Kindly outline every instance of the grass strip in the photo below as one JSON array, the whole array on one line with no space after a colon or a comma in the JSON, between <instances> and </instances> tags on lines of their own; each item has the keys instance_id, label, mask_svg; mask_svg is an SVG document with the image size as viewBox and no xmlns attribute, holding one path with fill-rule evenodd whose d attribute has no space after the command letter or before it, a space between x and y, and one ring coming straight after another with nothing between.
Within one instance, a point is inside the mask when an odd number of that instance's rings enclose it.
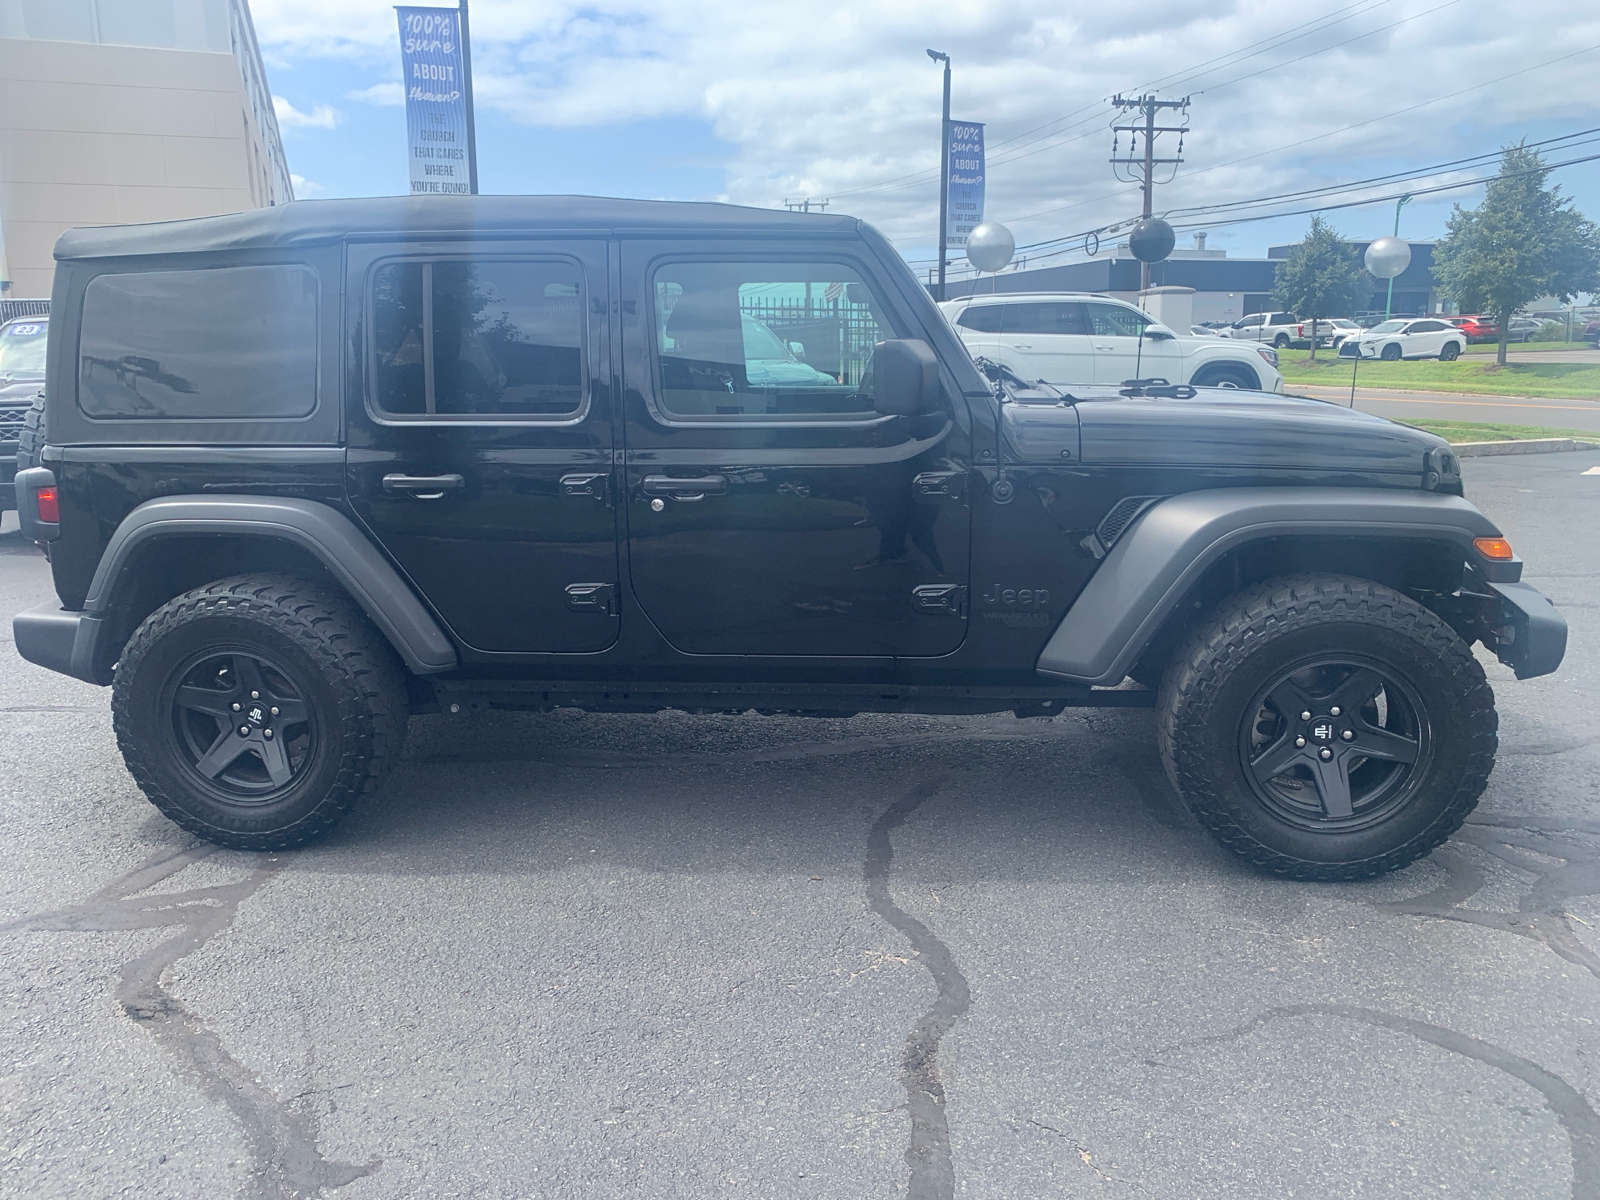
<instances>
[{"instance_id":1,"label":"grass strip","mask_svg":"<svg viewBox=\"0 0 1600 1200\"><path fill-rule=\"evenodd\" d=\"M1600 434L1578 430L1511 424L1470 422L1447 420L1413 419L1399 423L1439 435L1453 444L1492 441L1515 441L1557 438L1567 438L1600 443Z\"/></svg>"},{"instance_id":2,"label":"grass strip","mask_svg":"<svg viewBox=\"0 0 1600 1200\"><path fill-rule=\"evenodd\" d=\"M1363 359L1357 375L1357 386L1489 395L1600 400L1600 364L1511 362L1504 367L1462 359L1449 363L1432 360L1386 362ZM1349 387L1353 361L1324 353L1312 362L1307 351L1281 351L1279 368L1287 384Z\"/></svg>"}]
</instances>

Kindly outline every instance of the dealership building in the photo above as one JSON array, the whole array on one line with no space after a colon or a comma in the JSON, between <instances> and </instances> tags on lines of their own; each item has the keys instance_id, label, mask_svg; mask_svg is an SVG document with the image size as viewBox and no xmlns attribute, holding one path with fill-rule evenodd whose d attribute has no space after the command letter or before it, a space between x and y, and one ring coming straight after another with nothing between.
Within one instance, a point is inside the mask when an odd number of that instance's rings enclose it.
<instances>
[{"instance_id":1,"label":"dealership building","mask_svg":"<svg viewBox=\"0 0 1600 1200\"><path fill-rule=\"evenodd\" d=\"M1192 289L1192 322L1197 323L1234 322L1247 315L1270 310L1276 271L1293 247L1289 245L1270 247L1266 258L1228 258L1226 250L1206 249L1206 234L1196 234L1193 246L1175 249L1167 260L1151 266L1152 288ZM1132 257L1125 242L1085 261L1030 269L1025 264L997 275L949 281L947 290L950 297L989 292L1088 292L1104 294L1139 303L1141 263ZM1439 287L1432 273L1433 241L1411 241L1412 263L1395 281L1392 311L1398 314L1442 312ZM1382 312L1385 307L1386 289L1375 282L1372 295L1361 308ZM1370 242L1353 241L1357 253L1364 253Z\"/></svg>"},{"instance_id":2,"label":"dealership building","mask_svg":"<svg viewBox=\"0 0 1600 1200\"><path fill-rule=\"evenodd\" d=\"M294 193L246 0L0 0L0 298L49 297L53 275L53 245L61 233L74 226L169 220L230 212L288 202Z\"/></svg>"}]
</instances>

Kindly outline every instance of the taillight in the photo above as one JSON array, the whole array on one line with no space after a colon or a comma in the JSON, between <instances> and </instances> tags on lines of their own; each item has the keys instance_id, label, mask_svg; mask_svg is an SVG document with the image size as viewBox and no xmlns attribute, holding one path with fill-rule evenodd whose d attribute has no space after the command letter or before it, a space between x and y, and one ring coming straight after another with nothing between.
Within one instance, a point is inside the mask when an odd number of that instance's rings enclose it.
<instances>
[{"instance_id":1,"label":"taillight","mask_svg":"<svg viewBox=\"0 0 1600 1200\"><path fill-rule=\"evenodd\" d=\"M60 520L58 492L56 487L50 486L38 489L35 494L35 499L37 520L43 523L58 524Z\"/></svg>"}]
</instances>

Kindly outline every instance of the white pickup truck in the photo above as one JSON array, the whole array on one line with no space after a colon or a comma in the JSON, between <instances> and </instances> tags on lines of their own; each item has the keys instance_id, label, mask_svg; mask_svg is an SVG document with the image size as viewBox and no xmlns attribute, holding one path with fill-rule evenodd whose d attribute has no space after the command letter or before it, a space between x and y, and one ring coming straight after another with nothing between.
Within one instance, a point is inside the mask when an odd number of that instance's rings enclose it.
<instances>
[{"instance_id":1,"label":"white pickup truck","mask_svg":"<svg viewBox=\"0 0 1600 1200\"><path fill-rule=\"evenodd\" d=\"M1262 343L1281 350L1292 346L1309 347L1312 335L1312 322L1286 312L1268 312L1248 315L1220 333L1223 337ZM1320 318L1317 324L1318 347L1334 345L1336 331L1332 322Z\"/></svg>"}]
</instances>

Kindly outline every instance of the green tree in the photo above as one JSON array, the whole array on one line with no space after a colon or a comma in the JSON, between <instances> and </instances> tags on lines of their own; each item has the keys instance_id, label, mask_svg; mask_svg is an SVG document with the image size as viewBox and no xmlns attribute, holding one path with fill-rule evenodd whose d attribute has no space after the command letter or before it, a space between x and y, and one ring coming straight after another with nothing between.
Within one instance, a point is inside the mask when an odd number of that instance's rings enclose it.
<instances>
[{"instance_id":1,"label":"green tree","mask_svg":"<svg viewBox=\"0 0 1600 1200\"><path fill-rule=\"evenodd\" d=\"M1540 296L1552 295L1567 303L1576 293L1600 288L1600 229L1577 212L1557 187L1544 187L1548 171L1540 154L1520 144L1504 149L1499 175L1488 183L1483 203L1471 211L1456 206L1449 220L1446 235L1434 248L1434 272L1443 290L1465 310L1492 313L1499 328L1498 364L1505 365L1509 320L1518 309Z\"/></svg>"},{"instance_id":2,"label":"green tree","mask_svg":"<svg viewBox=\"0 0 1600 1200\"><path fill-rule=\"evenodd\" d=\"M1277 270L1273 296L1275 305L1312 319L1311 356L1315 358L1318 322L1324 318L1349 314L1370 290L1370 281L1364 277L1362 264L1355 249L1340 237L1336 230L1319 216L1314 216L1305 239L1290 250L1287 259Z\"/></svg>"}]
</instances>

